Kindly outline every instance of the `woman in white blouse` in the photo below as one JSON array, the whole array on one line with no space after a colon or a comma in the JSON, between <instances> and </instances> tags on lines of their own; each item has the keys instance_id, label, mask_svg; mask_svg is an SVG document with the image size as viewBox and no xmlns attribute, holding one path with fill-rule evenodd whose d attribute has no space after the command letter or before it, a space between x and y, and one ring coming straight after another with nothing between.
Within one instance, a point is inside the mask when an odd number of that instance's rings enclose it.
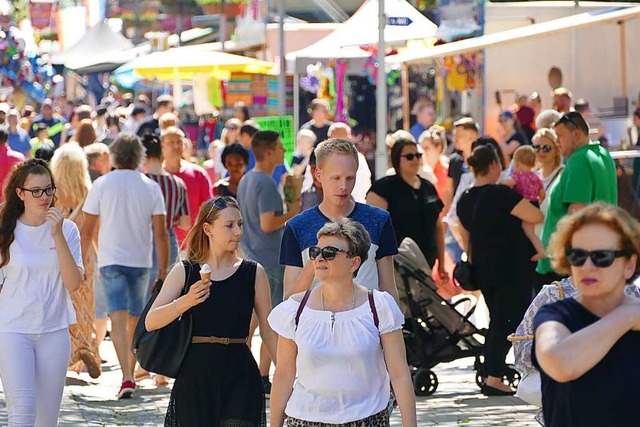
<instances>
[{"instance_id":1,"label":"woman in white blouse","mask_svg":"<svg viewBox=\"0 0 640 427\"><path fill-rule=\"evenodd\" d=\"M371 243L369 236L363 225L348 219L328 223L318 231L318 245L308 248L320 285L302 294L296 294L275 308L269 317L269 323L279 336L277 353L278 359L271 395L271 427L282 427L287 420L287 427L341 426L345 424L372 427L389 426L390 382L393 387L400 409L404 427L417 427L415 399L411 378L407 364L402 332L403 316L395 300L386 292L372 291L353 282L358 269L365 260Z\"/></svg>"},{"instance_id":2,"label":"woman in white blouse","mask_svg":"<svg viewBox=\"0 0 640 427\"><path fill-rule=\"evenodd\" d=\"M69 325L76 323L76 316L69 294L82 286L83 270L79 232L74 222L63 219L62 211L53 207L56 188L52 174L45 160L35 159L16 165L8 177L3 192L5 202L0 211L0 374L6 397L8 413L8 426L26 426L53 427L58 425L57 421L71 349Z\"/></svg>"}]
</instances>

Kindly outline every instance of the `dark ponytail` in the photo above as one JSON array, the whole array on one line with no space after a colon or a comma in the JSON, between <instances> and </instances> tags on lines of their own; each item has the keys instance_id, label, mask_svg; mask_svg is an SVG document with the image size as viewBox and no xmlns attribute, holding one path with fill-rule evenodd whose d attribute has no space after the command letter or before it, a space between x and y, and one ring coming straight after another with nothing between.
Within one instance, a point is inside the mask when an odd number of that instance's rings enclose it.
<instances>
[{"instance_id":1,"label":"dark ponytail","mask_svg":"<svg viewBox=\"0 0 640 427\"><path fill-rule=\"evenodd\" d=\"M489 171L491 164L496 163L500 164L498 155L495 149L490 145L482 145L475 148L470 156L467 160L468 165L471 167L475 176L485 176Z\"/></svg>"},{"instance_id":2,"label":"dark ponytail","mask_svg":"<svg viewBox=\"0 0 640 427\"><path fill-rule=\"evenodd\" d=\"M17 195L16 189L23 187L29 175L33 174L40 175L49 175L52 185L55 186L54 178L47 162L41 159L31 159L15 165L11 171L4 184L3 193L4 202L0 207L0 268L6 266L10 260L10 252L9 248L15 239L15 228L19 217L23 214L25 209L24 203ZM55 196L52 203L55 203Z\"/></svg>"}]
</instances>

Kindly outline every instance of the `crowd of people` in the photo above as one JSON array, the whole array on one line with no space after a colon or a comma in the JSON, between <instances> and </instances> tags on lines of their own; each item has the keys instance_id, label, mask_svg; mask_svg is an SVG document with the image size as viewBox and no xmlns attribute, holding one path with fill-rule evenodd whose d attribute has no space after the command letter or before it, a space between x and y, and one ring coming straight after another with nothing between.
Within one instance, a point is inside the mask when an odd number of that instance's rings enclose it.
<instances>
[{"instance_id":1,"label":"crowd of people","mask_svg":"<svg viewBox=\"0 0 640 427\"><path fill-rule=\"evenodd\" d=\"M0 127L0 181L3 185L0 225L0 369L11 425L56 425L66 370L86 370L93 379L102 375L99 345L109 330L123 376L117 399L130 398L136 391L136 381L154 374L139 367L130 349L135 328L148 302L151 306L144 320L147 331L158 330L187 314L192 319L192 343L173 386L165 426L200 425L267 426L264 396L271 397L271 426L385 426L396 400L405 426L416 426L416 403L402 335L404 319L395 280L394 256L405 237L414 240L431 268L436 285L445 293L452 284L452 268L466 254L491 317L485 343L483 395L513 395L516 390L503 383L510 334L516 333L516 363L523 373L539 373L544 423L552 426L591 425L584 420L605 420L569 396L577 389L586 403L603 398L612 409L630 400L616 401L604 391L592 391L604 373L630 363L629 354L637 345L638 305L624 296L636 274L640 242L640 225L617 207L617 170L606 148L594 140L585 114L565 107L568 91L555 90L553 110L540 110L540 96L520 97L514 108L499 114L503 135L497 139L480 134L480 125L470 116L454 121L451 134L436 123L433 103L416 106L418 122L408 131L397 131L387 137L389 170L375 181L348 124L329 122L329 104L317 99L310 106L311 120L300 128L290 168L286 162L280 133L259 127L240 104L232 117L208 132L215 138L202 151L183 128L170 96L157 97L154 111L145 97L93 107L44 102L37 117L32 108L6 109L6 124ZM250 352L250 342L258 327L263 341L257 362ZM638 388L620 382L614 384L636 397ZM169 385L167 377L153 375L157 386ZM568 299L546 306L560 299L553 289L563 289ZM152 305L149 301L155 287L161 290ZM200 278L206 266L211 278Z\"/></svg>"}]
</instances>

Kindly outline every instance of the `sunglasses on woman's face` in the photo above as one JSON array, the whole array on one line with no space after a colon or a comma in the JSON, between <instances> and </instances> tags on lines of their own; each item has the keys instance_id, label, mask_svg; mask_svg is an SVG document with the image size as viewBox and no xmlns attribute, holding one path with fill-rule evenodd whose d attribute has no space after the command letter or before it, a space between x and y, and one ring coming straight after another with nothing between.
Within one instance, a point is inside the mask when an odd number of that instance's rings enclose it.
<instances>
[{"instance_id":1,"label":"sunglasses on woman's face","mask_svg":"<svg viewBox=\"0 0 640 427\"><path fill-rule=\"evenodd\" d=\"M544 153L548 153L551 152L552 148L552 146L548 145L544 145L532 144L532 147L536 152L541 151Z\"/></svg>"},{"instance_id":2,"label":"sunglasses on woman's face","mask_svg":"<svg viewBox=\"0 0 640 427\"><path fill-rule=\"evenodd\" d=\"M406 158L408 161L412 161L415 159L413 158L421 159L422 157L422 153L411 153L403 155L399 156L402 157Z\"/></svg>"},{"instance_id":3,"label":"sunglasses on woman's face","mask_svg":"<svg viewBox=\"0 0 640 427\"><path fill-rule=\"evenodd\" d=\"M626 257L631 255L630 251L626 250L600 250L588 251L583 249L573 248L567 248L565 254L567 261L571 266L580 267L586 263L587 258L590 258L594 266L600 268L606 268L611 266L614 262L616 258L622 257Z\"/></svg>"},{"instance_id":4,"label":"sunglasses on woman's face","mask_svg":"<svg viewBox=\"0 0 640 427\"><path fill-rule=\"evenodd\" d=\"M344 253L348 255L348 251L343 250L332 246L327 246L323 248L316 246L311 246L309 249L309 255L310 259L315 260L320 254L324 260L329 261L335 259L338 253Z\"/></svg>"}]
</instances>

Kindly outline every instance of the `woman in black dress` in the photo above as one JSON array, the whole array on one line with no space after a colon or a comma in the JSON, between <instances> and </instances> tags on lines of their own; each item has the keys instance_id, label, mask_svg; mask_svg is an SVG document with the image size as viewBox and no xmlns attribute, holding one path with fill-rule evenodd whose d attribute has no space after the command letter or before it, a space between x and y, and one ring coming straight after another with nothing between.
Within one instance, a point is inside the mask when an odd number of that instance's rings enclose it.
<instances>
[{"instance_id":1,"label":"woman in black dress","mask_svg":"<svg viewBox=\"0 0 640 427\"><path fill-rule=\"evenodd\" d=\"M511 346L506 337L515 331L530 302L535 275L535 263L530 260L536 252L520 225L524 221L536 224L543 221L542 212L509 187L496 184L502 170L497 153L492 146L483 145L474 149L467 161L475 176L474 186L463 193L458 203L457 210L461 225L460 230L465 251L470 254L470 261L474 268L474 274L482 292L490 314L490 323L486 337L485 358L487 379L481 390L486 395L507 395L516 393L502 382L501 378L505 370L505 358Z\"/></svg>"},{"instance_id":2,"label":"woman in black dress","mask_svg":"<svg viewBox=\"0 0 640 427\"><path fill-rule=\"evenodd\" d=\"M448 281L448 277L445 269L444 260L445 247L444 242L444 230L440 215L444 205L437 193L436 189L432 183L417 174L421 166L422 154L418 152L417 146L413 141L405 139L399 139L391 149L391 162L397 174L384 177L374 182L367 195L367 203L388 210L391 217L398 245L402 242L405 237L409 237L417 243L430 266L434 267L436 259L438 260L438 270L441 280Z\"/></svg>"},{"instance_id":3,"label":"woman in black dress","mask_svg":"<svg viewBox=\"0 0 640 427\"><path fill-rule=\"evenodd\" d=\"M236 199L216 196L201 207L197 220L187 238L188 260L176 265L169 274L146 319L147 330L159 329L187 312L193 317L192 343L174 384L165 420L165 426L206 427L266 427L265 407L260 374L255 361L246 343L253 310L257 314L262 338L275 361L276 337L267 321L271 306L269 285L263 267L254 262L241 259L236 252L242 236L242 217ZM205 263L210 267L211 279L200 279L200 272ZM189 293L180 297L185 278L190 285ZM229 339L229 344L221 343Z\"/></svg>"}]
</instances>

